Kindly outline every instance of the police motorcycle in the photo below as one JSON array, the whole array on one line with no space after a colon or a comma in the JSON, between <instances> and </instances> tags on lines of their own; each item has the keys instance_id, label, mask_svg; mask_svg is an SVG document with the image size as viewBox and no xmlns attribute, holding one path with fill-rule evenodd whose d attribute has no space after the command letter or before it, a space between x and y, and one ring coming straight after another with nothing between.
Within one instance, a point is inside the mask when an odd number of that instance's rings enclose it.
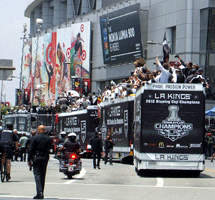
<instances>
[{"instance_id":1,"label":"police motorcycle","mask_svg":"<svg viewBox=\"0 0 215 200\"><path fill-rule=\"evenodd\" d=\"M60 164L59 171L64 173L68 178L68 179L72 179L73 176L80 173L80 172L82 168L82 162L79 154L80 152L80 148L78 144L76 143L75 142L76 138L76 134L75 133L71 133L69 134L68 135L68 140L66 141L65 142L63 147L62 147L60 156L58 156ZM68 145L72 145L70 144L73 143L74 148L68 148ZM68 151L66 150L70 149L73 151ZM76 147L76 151L75 149Z\"/></svg>"}]
</instances>

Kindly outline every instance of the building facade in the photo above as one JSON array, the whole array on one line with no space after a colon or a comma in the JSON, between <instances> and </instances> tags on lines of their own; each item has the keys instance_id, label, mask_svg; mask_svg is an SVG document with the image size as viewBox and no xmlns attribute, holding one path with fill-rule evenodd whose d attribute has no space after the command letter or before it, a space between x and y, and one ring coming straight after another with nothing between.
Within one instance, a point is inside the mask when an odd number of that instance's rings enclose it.
<instances>
[{"instance_id":1,"label":"building facade","mask_svg":"<svg viewBox=\"0 0 215 200\"><path fill-rule=\"evenodd\" d=\"M134 68L133 63L137 57L144 57L150 70L156 69L154 64L157 54L161 60L163 56L162 45L164 34L166 31L167 40L172 49L171 53L170 60L177 60L174 55L179 54L185 62L191 61L204 69L205 76L209 78L211 83L215 83L215 75L214 71L215 59L215 34L213 34L215 29L215 1L211 0L152 0L57 0L32 0L27 7L25 11L25 16L30 18L30 31L32 39L37 37L37 31L36 18L43 19L43 24L40 36L73 26L74 24L81 23L90 22L90 66L91 92L98 92L98 87L102 89L113 80L117 81L130 76L130 71ZM35 46L33 41L32 46Z\"/></svg>"}]
</instances>

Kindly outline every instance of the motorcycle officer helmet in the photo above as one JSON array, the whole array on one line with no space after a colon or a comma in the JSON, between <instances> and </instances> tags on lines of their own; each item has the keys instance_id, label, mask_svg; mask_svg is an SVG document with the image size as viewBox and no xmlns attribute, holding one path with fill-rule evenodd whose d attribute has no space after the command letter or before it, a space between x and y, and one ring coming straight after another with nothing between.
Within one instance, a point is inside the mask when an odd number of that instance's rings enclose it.
<instances>
[{"instance_id":1,"label":"motorcycle officer helmet","mask_svg":"<svg viewBox=\"0 0 215 200\"><path fill-rule=\"evenodd\" d=\"M72 141L75 141L77 136L76 133L73 132L68 134L68 138Z\"/></svg>"},{"instance_id":2,"label":"motorcycle officer helmet","mask_svg":"<svg viewBox=\"0 0 215 200\"><path fill-rule=\"evenodd\" d=\"M61 138L65 138L66 136L66 131L65 133L64 131L60 133Z\"/></svg>"}]
</instances>

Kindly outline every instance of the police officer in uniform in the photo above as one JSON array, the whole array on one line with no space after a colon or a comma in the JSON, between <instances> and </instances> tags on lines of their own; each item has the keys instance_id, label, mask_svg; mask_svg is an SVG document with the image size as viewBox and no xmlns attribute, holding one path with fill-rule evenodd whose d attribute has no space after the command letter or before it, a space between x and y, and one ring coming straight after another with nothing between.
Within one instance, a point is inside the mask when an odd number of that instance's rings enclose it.
<instances>
[{"instance_id":1,"label":"police officer in uniform","mask_svg":"<svg viewBox=\"0 0 215 200\"><path fill-rule=\"evenodd\" d=\"M33 171L35 179L36 185L36 189L37 193L35 197L32 198L35 199L43 199L44 197L44 193L45 179L47 166L49 158L49 152L52 144L51 143L51 138L45 134L45 127L44 125L40 125L39 127L38 125L38 135L34 137L34 138L30 145L28 155L28 164L30 168L33 166Z\"/></svg>"},{"instance_id":2,"label":"police officer in uniform","mask_svg":"<svg viewBox=\"0 0 215 200\"><path fill-rule=\"evenodd\" d=\"M64 142L62 149L62 151L65 147L65 151L68 152L74 152L78 154L81 152L80 146L76 140L76 136L77 137L75 133L69 133L68 136L68 140Z\"/></svg>"},{"instance_id":3,"label":"police officer in uniform","mask_svg":"<svg viewBox=\"0 0 215 200\"><path fill-rule=\"evenodd\" d=\"M7 180L11 179L10 172L11 174L11 160L13 156L13 149L15 148L16 151L18 151L18 139L15 134L12 130L13 130L13 124L7 124L7 130L3 130L0 134L0 142L3 146L5 150L6 154L7 170Z\"/></svg>"}]
</instances>

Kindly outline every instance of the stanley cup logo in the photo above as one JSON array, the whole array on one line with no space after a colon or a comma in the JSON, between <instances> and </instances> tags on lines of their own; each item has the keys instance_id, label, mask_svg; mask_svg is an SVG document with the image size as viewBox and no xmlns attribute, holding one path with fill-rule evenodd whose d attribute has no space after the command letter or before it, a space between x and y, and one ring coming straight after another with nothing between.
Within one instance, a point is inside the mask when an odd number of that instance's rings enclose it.
<instances>
[{"instance_id":1,"label":"stanley cup logo","mask_svg":"<svg viewBox=\"0 0 215 200\"><path fill-rule=\"evenodd\" d=\"M181 120L178 116L179 107L174 105L172 105L168 107L169 113L169 118L168 116L167 121L181 121Z\"/></svg>"},{"instance_id":2,"label":"stanley cup logo","mask_svg":"<svg viewBox=\"0 0 215 200\"><path fill-rule=\"evenodd\" d=\"M174 105L170 105L168 108L169 112L169 116L165 119L167 120L163 120L162 123L155 123L154 126L155 130L158 130L158 134L164 137L169 139L174 142L176 140L183 137L188 135L189 133L193 128L193 124L189 123L185 123L185 121L181 120L182 119L178 116L179 106Z\"/></svg>"}]
</instances>

